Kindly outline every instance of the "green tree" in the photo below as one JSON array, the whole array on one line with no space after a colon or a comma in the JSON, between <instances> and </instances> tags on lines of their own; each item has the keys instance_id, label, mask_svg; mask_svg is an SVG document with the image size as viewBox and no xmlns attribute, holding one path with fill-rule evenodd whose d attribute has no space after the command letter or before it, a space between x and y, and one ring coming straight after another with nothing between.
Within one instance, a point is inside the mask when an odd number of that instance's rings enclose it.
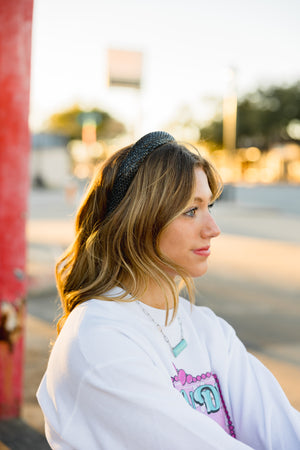
<instances>
[{"instance_id":1,"label":"green tree","mask_svg":"<svg viewBox=\"0 0 300 450\"><path fill-rule=\"evenodd\" d=\"M83 110L77 105L74 106L66 110L53 114L48 120L46 124L46 130L49 132L60 134L72 139L81 139L82 126L85 120L93 120L96 122L97 130L97 137L101 139L107 139L115 137L121 134L125 131L125 127L123 124L112 117L105 111L95 108L88 111Z\"/></svg>"},{"instance_id":2,"label":"green tree","mask_svg":"<svg viewBox=\"0 0 300 450\"><path fill-rule=\"evenodd\" d=\"M295 140L287 133L288 125L293 121L300 120L300 82L290 86L274 86L264 89L261 88L254 92L246 95L238 102L237 115L237 146L240 147L256 145L262 149L266 149L275 143ZM206 127L201 128L201 137L220 145L222 144L222 119L214 119Z\"/></svg>"},{"instance_id":3,"label":"green tree","mask_svg":"<svg viewBox=\"0 0 300 450\"><path fill-rule=\"evenodd\" d=\"M213 119L208 125L200 129L200 134L201 140L203 140L209 143L214 144L214 146L220 147L222 146L223 136L223 124L221 119Z\"/></svg>"}]
</instances>

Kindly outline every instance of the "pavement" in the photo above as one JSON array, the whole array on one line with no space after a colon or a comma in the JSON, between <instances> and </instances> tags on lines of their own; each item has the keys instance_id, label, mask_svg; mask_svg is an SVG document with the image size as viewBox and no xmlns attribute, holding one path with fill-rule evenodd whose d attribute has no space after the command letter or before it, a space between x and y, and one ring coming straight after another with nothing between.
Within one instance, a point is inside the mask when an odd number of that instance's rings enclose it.
<instances>
[{"instance_id":1,"label":"pavement","mask_svg":"<svg viewBox=\"0 0 300 450\"><path fill-rule=\"evenodd\" d=\"M73 234L73 215L52 217L41 217L37 214L29 219L27 229L28 254L27 259L28 291L28 313L26 319L26 343L25 350L24 395L21 418L10 421L0 421L0 450L37 449L49 448L43 435L44 431L43 417L35 396L39 384L46 367L50 349L50 343L54 341L56 336L55 324L58 308L54 272L55 261L71 241ZM288 288L300 292L299 260L300 256L300 216L290 215L283 216L278 213L252 209L245 209L226 203L216 214L225 227L224 239L216 252L212 265L212 270L222 272L224 277L235 271L248 280L262 276L274 281L280 277L283 284ZM300 365L289 363L280 358L256 352L256 356L268 367L278 380L293 406L300 411ZM242 247L247 255L254 255L262 245L262 241L271 264L268 271L265 266L258 270L254 268L260 263L256 258L252 261L245 257L243 264L234 249ZM293 258L290 269L285 271L279 263L274 262L279 251L284 258ZM235 228L232 235L228 215L234 223L240 222L240 232ZM227 272L224 272L224 254L230 254L230 265L226 259ZM247 237L249 224L249 220L253 221L252 237ZM272 238L270 241L267 231L272 224ZM257 236L266 231L266 236ZM243 219L248 226L242 226ZM229 215L225 212L229 210L233 212ZM44 308L46 298L48 307Z\"/></svg>"}]
</instances>

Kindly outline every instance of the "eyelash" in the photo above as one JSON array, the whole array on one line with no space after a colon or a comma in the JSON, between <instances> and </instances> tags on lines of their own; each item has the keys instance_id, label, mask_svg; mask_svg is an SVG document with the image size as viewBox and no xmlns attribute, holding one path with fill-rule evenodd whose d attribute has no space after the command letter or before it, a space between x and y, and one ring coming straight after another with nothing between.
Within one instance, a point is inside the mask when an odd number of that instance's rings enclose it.
<instances>
[{"instance_id":1,"label":"eyelash","mask_svg":"<svg viewBox=\"0 0 300 450\"><path fill-rule=\"evenodd\" d=\"M193 207L195 208L192 208L185 212L184 215L190 217L194 217L196 212L198 209L198 207Z\"/></svg>"},{"instance_id":2,"label":"eyelash","mask_svg":"<svg viewBox=\"0 0 300 450\"><path fill-rule=\"evenodd\" d=\"M198 209L198 207L193 207L195 208L192 208L185 212L184 215L188 217L194 217L196 212ZM213 204L208 205L208 210L211 211L211 210L214 205L214 203L211 203Z\"/></svg>"}]
</instances>

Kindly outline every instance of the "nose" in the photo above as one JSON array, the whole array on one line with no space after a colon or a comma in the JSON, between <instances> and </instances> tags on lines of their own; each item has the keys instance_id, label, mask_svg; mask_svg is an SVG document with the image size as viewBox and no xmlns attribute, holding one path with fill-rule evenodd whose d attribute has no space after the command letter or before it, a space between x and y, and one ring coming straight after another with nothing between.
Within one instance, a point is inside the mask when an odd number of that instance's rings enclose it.
<instances>
[{"instance_id":1,"label":"nose","mask_svg":"<svg viewBox=\"0 0 300 450\"><path fill-rule=\"evenodd\" d=\"M201 237L205 239L209 238L210 239L214 238L220 235L221 231L214 219L208 211L205 218L205 221L201 230Z\"/></svg>"}]
</instances>

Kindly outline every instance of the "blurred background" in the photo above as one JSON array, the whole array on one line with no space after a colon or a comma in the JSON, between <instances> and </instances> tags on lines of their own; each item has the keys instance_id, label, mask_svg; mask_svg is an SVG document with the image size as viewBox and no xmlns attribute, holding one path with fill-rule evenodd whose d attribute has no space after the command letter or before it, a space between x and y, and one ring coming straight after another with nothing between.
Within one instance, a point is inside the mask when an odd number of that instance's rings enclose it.
<instances>
[{"instance_id":1,"label":"blurred background","mask_svg":"<svg viewBox=\"0 0 300 450\"><path fill-rule=\"evenodd\" d=\"M63 183L69 173L81 179L88 178L94 164L119 147L128 143L149 131L163 129L172 132L178 140L189 141L201 146L203 152L208 153L220 171L225 182L248 183L300 182L300 98L299 63L296 57L299 43L299 31L297 21L300 11L298 0L270 0L246 2L215 0L211 2L189 0L185 3L176 0L150 1L137 0L104 2L93 0L80 1L60 0L47 1L35 0L34 7L30 124L33 136L32 174L34 181L53 187ZM50 174L45 168L51 164L51 158L60 160L60 172Z\"/></svg>"},{"instance_id":2,"label":"blurred background","mask_svg":"<svg viewBox=\"0 0 300 450\"><path fill-rule=\"evenodd\" d=\"M178 140L191 142L216 165L224 181L224 192L212 211L223 233L213 245L209 272L197 282L197 303L207 305L231 323L249 350L253 352L275 373L293 405L300 409L300 391L296 383L300 373L300 77L298 52L300 41L299 17L300 3L296 0L208 1L196 0L135 0L103 2L99 0L35 0L32 43L30 122L32 148L30 165L31 185L27 229L27 254L29 330L27 336L24 418L42 431L42 419L37 412L34 394L47 360L49 336L55 337L54 323L59 313L54 276L55 261L72 240L74 216L84 190L98 164L113 152L152 130L167 130Z\"/></svg>"}]
</instances>

